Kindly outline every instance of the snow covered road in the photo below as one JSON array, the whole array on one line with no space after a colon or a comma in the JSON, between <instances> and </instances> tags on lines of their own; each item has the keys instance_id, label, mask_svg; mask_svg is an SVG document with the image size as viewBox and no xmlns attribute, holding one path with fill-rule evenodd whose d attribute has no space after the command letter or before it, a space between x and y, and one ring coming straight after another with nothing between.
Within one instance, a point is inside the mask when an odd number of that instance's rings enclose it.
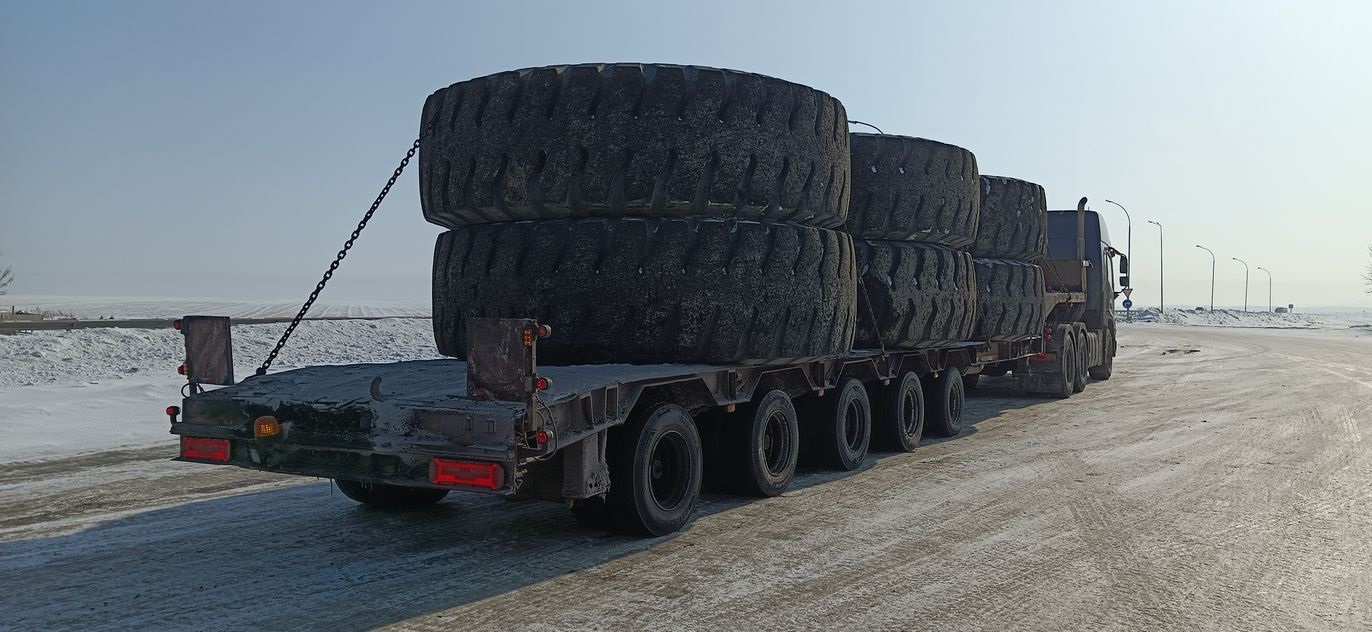
<instances>
[{"instance_id":1,"label":"snow covered road","mask_svg":"<svg viewBox=\"0 0 1372 632\"><path fill-rule=\"evenodd\" d=\"M957 438L928 443L911 455L884 455L852 475L805 472L792 492L764 501L710 495L682 534L646 541L578 529L562 506L457 493L430 511L398 514L358 507L323 483L228 468L168 462L171 447L145 447L0 467L0 628L165 629L359 629L390 625L405 629L1006 629L1339 630L1372 628L1372 449L1372 335L1351 331L1253 330L1138 325L1123 327L1116 377L1066 401L1016 398L992 382L968 403L974 428Z\"/></svg>"}]
</instances>

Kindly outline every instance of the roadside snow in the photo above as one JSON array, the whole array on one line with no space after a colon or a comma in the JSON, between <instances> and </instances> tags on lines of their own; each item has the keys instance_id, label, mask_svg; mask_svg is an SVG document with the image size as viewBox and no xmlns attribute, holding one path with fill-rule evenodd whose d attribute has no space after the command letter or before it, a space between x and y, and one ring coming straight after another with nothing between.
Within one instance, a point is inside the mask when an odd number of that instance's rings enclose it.
<instances>
[{"instance_id":1,"label":"roadside snow","mask_svg":"<svg viewBox=\"0 0 1372 632\"><path fill-rule=\"evenodd\" d=\"M87 329L67 331L44 331L0 337L0 463L45 458L172 441L162 409L179 402L182 379L174 371L184 358L184 341L175 330L111 329ZM376 320L303 321L273 366L273 372L310 365L397 361L440 357L433 343L431 325L428 319L388 319ZM236 378L248 377L273 346L285 324L234 326L233 331Z\"/></svg>"},{"instance_id":2,"label":"roadside snow","mask_svg":"<svg viewBox=\"0 0 1372 632\"><path fill-rule=\"evenodd\" d=\"M235 318L290 318L296 314L301 304L300 299L251 301L223 299L192 299L169 297L105 297L10 295L0 299L0 309L7 311L12 307L26 311L68 315L83 319L114 318L129 319L149 318L168 319L189 315L217 315ZM309 315L313 317L372 317L429 316L431 312L429 302L375 302L360 304L320 301L313 306Z\"/></svg>"},{"instance_id":3,"label":"roadside snow","mask_svg":"<svg viewBox=\"0 0 1372 632\"><path fill-rule=\"evenodd\" d=\"M1280 314L1276 313L1220 309L1214 311L1170 308L1161 313L1155 308L1134 311L1133 318L1136 322L1158 322L1177 325L1256 328L1343 329L1354 327L1367 327L1372 320L1365 316L1353 313L1292 313ZM1122 322L1124 313L1117 312Z\"/></svg>"}]
</instances>

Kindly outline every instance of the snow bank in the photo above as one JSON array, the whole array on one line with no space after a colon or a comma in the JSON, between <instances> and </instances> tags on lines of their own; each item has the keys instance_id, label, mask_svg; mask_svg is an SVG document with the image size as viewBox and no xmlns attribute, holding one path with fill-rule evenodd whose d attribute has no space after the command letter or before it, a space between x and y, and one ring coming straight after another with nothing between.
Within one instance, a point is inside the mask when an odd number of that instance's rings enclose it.
<instances>
[{"instance_id":1,"label":"snow bank","mask_svg":"<svg viewBox=\"0 0 1372 632\"><path fill-rule=\"evenodd\" d=\"M1353 327L1368 327L1372 319L1355 314L1288 313L1284 314L1223 309L1218 309L1214 311L1170 308L1160 313L1157 308L1133 311L1133 319L1137 322L1157 322L1179 325L1258 328L1343 329ZM1117 312L1118 316L1123 320L1124 312Z\"/></svg>"},{"instance_id":2,"label":"snow bank","mask_svg":"<svg viewBox=\"0 0 1372 632\"><path fill-rule=\"evenodd\" d=\"M179 389L185 381L174 372L184 358L184 342L175 330L87 329L67 331L44 331L0 337L0 437L0 463L162 443L173 444L162 409L180 401ZM273 372L309 365L438 358L429 319L388 319L376 320L303 321L273 366ZM239 379L251 374L273 346L286 324L234 326L233 330L235 369Z\"/></svg>"}]
</instances>

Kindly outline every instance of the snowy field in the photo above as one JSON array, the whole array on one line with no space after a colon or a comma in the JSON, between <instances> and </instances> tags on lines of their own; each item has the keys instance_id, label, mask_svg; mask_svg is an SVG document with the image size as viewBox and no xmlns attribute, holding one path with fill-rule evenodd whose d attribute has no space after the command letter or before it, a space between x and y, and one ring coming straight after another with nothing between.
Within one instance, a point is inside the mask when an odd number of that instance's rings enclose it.
<instances>
[{"instance_id":1,"label":"snowy field","mask_svg":"<svg viewBox=\"0 0 1372 632\"><path fill-rule=\"evenodd\" d=\"M73 316L80 319L114 318L121 319L167 319L190 315L204 315L227 316L234 318L289 318L295 316L304 299L258 301L196 298L92 297L21 295L8 295L0 299L0 309L8 310L13 307L19 310ZM320 301L312 307L309 317L378 317L427 316L431 314L429 302L368 302L364 304Z\"/></svg>"},{"instance_id":2,"label":"snowy field","mask_svg":"<svg viewBox=\"0 0 1372 632\"><path fill-rule=\"evenodd\" d=\"M170 329L86 329L67 331L46 331L0 336L0 435L0 463L32 460L126 447L174 443L163 408L180 402L179 390L185 380L174 372L184 359L184 342L179 333ZM273 372L309 365L438 358L429 319L399 319L310 321L301 324L272 367ZM236 378L249 376L273 346L286 324L234 326L233 330Z\"/></svg>"},{"instance_id":3,"label":"snowy field","mask_svg":"<svg viewBox=\"0 0 1372 632\"><path fill-rule=\"evenodd\" d=\"M1218 309L1214 311L1196 311L1192 309L1169 309L1162 313L1154 307L1144 310L1136 310L1133 314L1134 320L1140 322L1158 322L1177 325L1232 327L1299 329L1346 329L1372 326L1372 315L1367 311L1302 312L1282 314L1265 312L1227 309ZM1119 313L1122 321L1124 312Z\"/></svg>"}]
</instances>

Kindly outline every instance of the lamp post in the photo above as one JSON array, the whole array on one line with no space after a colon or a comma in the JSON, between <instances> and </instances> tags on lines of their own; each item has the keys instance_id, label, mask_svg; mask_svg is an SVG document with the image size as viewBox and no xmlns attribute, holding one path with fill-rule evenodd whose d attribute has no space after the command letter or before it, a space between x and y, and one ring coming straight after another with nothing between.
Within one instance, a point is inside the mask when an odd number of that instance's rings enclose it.
<instances>
[{"instance_id":1,"label":"lamp post","mask_svg":"<svg viewBox=\"0 0 1372 632\"><path fill-rule=\"evenodd\" d=\"M1244 308L1245 314L1248 310L1248 297L1249 275L1249 265L1244 261L1235 257L1230 258L1241 263L1245 266L1245 280L1244 303Z\"/></svg>"},{"instance_id":2,"label":"lamp post","mask_svg":"<svg viewBox=\"0 0 1372 632\"><path fill-rule=\"evenodd\" d=\"M1105 201L1118 207L1125 213L1127 221L1127 231L1126 258L1132 266L1132 219L1127 209L1122 205L1107 198ZM1130 310L1127 310L1129 320L1132 322L1132 314Z\"/></svg>"},{"instance_id":3,"label":"lamp post","mask_svg":"<svg viewBox=\"0 0 1372 632\"><path fill-rule=\"evenodd\" d=\"M1265 272L1269 278L1269 313L1271 313L1273 309L1272 304L1272 276L1269 270L1266 269L1261 266L1254 266L1259 270Z\"/></svg>"},{"instance_id":4,"label":"lamp post","mask_svg":"<svg viewBox=\"0 0 1372 632\"><path fill-rule=\"evenodd\" d=\"M1160 314L1165 312L1164 278L1163 265L1163 228L1160 222L1150 220L1146 222L1158 226L1159 234L1159 302Z\"/></svg>"},{"instance_id":5,"label":"lamp post","mask_svg":"<svg viewBox=\"0 0 1372 632\"><path fill-rule=\"evenodd\" d=\"M1214 298L1215 275L1215 256L1212 250L1196 243L1196 247L1207 251L1212 258L1212 277L1210 297L1210 311L1214 312L1214 303L1213 296Z\"/></svg>"}]
</instances>

